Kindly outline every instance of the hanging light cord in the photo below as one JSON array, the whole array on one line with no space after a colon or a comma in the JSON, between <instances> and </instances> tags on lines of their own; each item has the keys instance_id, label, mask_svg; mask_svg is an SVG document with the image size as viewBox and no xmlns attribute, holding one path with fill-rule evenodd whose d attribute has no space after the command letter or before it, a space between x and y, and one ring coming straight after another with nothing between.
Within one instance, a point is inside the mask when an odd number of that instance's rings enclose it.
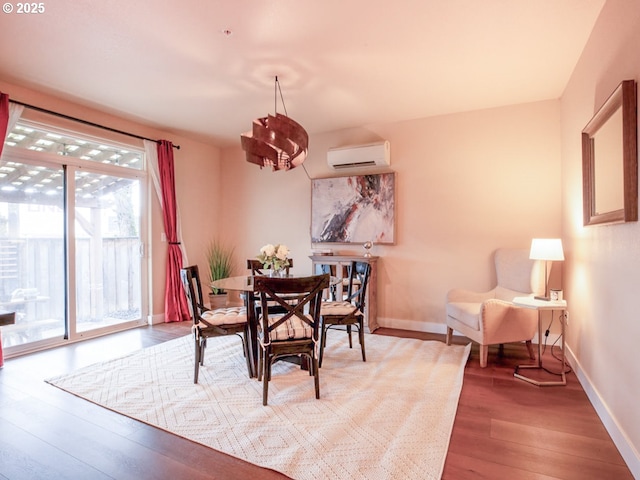
<instances>
[{"instance_id":1,"label":"hanging light cord","mask_svg":"<svg viewBox=\"0 0 640 480\"><path fill-rule=\"evenodd\" d=\"M276 74L275 79L275 84L276 88L274 94L274 104L275 102L274 109L275 113L277 113L277 95L279 92L281 103L282 103L285 115L286 116L288 117L288 113L286 107L281 89L278 79L278 77Z\"/></svg>"},{"instance_id":2,"label":"hanging light cord","mask_svg":"<svg viewBox=\"0 0 640 480\"><path fill-rule=\"evenodd\" d=\"M284 110L285 116L289 116L286 107L278 78L277 74L275 77L274 100L274 111L277 115L277 98L279 92L281 102ZM301 165L307 176L310 181L311 178L303 162Z\"/></svg>"}]
</instances>

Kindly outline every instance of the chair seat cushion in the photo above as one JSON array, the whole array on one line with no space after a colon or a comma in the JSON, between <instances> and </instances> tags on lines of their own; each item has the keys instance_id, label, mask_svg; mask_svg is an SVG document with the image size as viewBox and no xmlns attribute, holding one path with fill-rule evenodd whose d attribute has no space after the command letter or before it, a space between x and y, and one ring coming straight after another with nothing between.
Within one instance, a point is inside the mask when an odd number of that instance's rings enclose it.
<instances>
[{"instance_id":1,"label":"chair seat cushion","mask_svg":"<svg viewBox=\"0 0 640 480\"><path fill-rule=\"evenodd\" d=\"M246 323L247 321L247 312L246 307L228 307L226 308L221 308L204 312L201 317L209 323L213 325L224 325ZM205 324L200 326L206 328Z\"/></svg>"},{"instance_id":2,"label":"chair seat cushion","mask_svg":"<svg viewBox=\"0 0 640 480\"><path fill-rule=\"evenodd\" d=\"M358 309L351 303L347 301L337 301L333 302L323 302L321 306L320 316L337 315L344 316L353 313Z\"/></svg>"},{"instance_id":3,"label":"chair seat cushion","mask_svg":"<svg viewBox=\"0 0 640 480\"><path fill-rule=\"evenodd\" d=\"M481 303L461 302L451 302L446 305L446 310L447 316L453 318L475 330L479 330L480 326L480 317Z\"/></svg>"},{"instance_id":4,"label":"chair seat cushion","mask_svg":"<svg viewBox=\"0 0 640 480\"><path fill-rule=\"evenodd\" d=\"M295 315L288 319L271 332L271 340L276 341L302 339L309 339L313 337L313 328ZM281 319L285 315L269 315L269 324L272 325ZM312 316L306 315L311 320L312 320Z\"/></svg>"}]
</instances>

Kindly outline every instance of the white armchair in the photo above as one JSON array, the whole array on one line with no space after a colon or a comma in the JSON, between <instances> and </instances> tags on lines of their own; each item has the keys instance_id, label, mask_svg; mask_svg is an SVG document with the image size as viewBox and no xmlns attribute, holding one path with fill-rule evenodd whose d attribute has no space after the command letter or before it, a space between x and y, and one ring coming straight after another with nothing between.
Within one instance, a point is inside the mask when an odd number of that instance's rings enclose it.
<instances>
[{"instance_id":1,"label":"white armchair","mask_svg":"<svg viewBox=\"0 0 640 480\"><path fill-rule=\"evenodd\" d=\"M525 341L531 358L535 358L531 342L537 330L537 311L512 306L513 297L543 295L545 286L544 265L541 261L529 260L529 249L498 249L495 253L495 264L497 280L497 286L488 292L474 292L462 289L453 289L448 292L446 302L447 345L451 345L451 337L454 330L480 344L480 367L487 367L488 345Z\"/></svg>"}]
</instances>

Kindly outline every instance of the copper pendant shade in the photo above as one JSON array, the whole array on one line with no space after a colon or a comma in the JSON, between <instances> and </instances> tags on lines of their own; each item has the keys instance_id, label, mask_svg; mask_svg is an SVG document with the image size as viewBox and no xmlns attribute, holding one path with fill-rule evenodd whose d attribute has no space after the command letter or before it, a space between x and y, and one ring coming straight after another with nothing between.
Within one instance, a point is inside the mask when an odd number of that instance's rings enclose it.
<instances>
[{"instance_id":1,"label":"copper pendant shade","mask_svg":"<svg viewBox=\"0 0 640 480\"><path fill-rule=\"evenodd\" d=\"M275 116L271 115L253 120L252 131L241 135L241 142L242 148L246 153L246 160L262 167L270 166L275 170L289 170L302 164L306 158L308 149L308 134L300 124L285 115L275 113ZM278 80L276 76L276 90L279 86Z\"/></svg>"}]
</instances>

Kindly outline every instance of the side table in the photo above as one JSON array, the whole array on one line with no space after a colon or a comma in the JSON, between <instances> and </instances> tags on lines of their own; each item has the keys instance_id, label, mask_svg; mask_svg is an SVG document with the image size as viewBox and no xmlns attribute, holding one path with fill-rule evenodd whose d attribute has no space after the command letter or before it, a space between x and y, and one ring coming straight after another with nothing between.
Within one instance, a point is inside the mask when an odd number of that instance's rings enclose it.
<instances>
[{"instance_id":1,"label":"side table","mask_svg":"<svg viewBox=\"0 0 640 480\"><path fill-rule=\"evenodd\" d=\"M561 329L561 346L562 354L561 359L562 365L562 369L560 374L561 380L544 381L531 378L520 373L520 370L529 369L543 369L542 362L542 326L541 313L544 311L561 311L563 314L567 309L567 304L566 300L552 301L539 300L532 297L515 297L512 302L515 306L537 310L538 314L538 356L536 364L530 365L518 365L515 370L514 377L538 386L562 386L566 385L565 363L565 328L566 320L564 315L560 315Z\"/></svg>"}]
</instances>

